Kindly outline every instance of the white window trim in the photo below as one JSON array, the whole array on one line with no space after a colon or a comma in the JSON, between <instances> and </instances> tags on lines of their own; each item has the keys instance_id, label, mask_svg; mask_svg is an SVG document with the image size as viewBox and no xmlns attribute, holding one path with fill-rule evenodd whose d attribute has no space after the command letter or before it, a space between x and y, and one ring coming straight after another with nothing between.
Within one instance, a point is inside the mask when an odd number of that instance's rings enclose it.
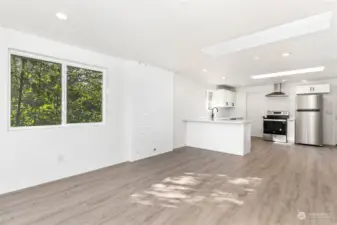
<instances>
[{"instance_id":1,"label":"white window trim","mask_svg":"<svg viewBox=\"0 0 337 225\"><path fill-rule=\"evenodd\" d=\"M211 111L211 109L209 109L209 103L208 98L210 91L213 95L212 94L212 98L214 98L214 94L215 90L206 90L206 105L205 103L206 109L207 111ZM211 101L212 103L212 100Z\"/></svg>"},{"instance_id":2,"label":"white window trim","mask_svg":"<svg viewBox=\"0 0 337 225\"><path fill-rule=\"evenodd\" d=\"M80 63L67 60L64 60L35 53L32 53L20 50L10 48L8 51L8 90L7 95L8 106L7 121L8 119L7 127L9 131L31 130L40 129L44 129L63 128L67 127L98 126L105 126L106 122L107 109L106 104L108 92L107 83L107 68ZM52 62L61 64L62 68L61 69L62 100L61 105L62 105L61 116L61 124L57 125L48 125L16 127L11 127L11 55L14 55L26 57L34 59ZM71 123L67 124L67 66L80 67L80 68L92 70L102 72L102 110L102 122L88 123Z\"/></svg>"}]
</instances>

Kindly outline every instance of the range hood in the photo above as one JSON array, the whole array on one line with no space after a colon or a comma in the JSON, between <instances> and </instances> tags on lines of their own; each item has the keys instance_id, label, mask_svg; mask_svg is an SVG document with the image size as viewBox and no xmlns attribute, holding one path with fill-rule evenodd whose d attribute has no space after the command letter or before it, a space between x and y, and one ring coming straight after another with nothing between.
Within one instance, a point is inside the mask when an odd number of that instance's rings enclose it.
<instances>
[{"instance_id":1,"label":"range hood","mask_svg":"<svg viewBox=\"0 0 337 225\"><path fill-rule=\"evenodd\" d=\"M274 84L274 92L267 94L266 97L288 97L288 95L282 92L282 83L276 83L278 84Z\"/></svg>"}]
</instances>

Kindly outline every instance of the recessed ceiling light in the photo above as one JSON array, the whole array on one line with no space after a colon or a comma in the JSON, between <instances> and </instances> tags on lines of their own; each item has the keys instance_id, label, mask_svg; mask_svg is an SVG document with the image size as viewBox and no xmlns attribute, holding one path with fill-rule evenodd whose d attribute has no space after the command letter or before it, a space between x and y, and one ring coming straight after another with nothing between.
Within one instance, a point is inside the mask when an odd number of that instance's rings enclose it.
<instances>
[{"instance_id":1,"label":"recessed ceiling light","mask_svg":"<svg viewBox=\"0 0 337 225\"><path fill-rule=\"evenodd\" d=\"M207 69L203 69L203 72L207 72L208 70Z\"/></svg>"},{"instance_id":2,"label":"recessed ceiling light","mask_svg":"<svg viewBox=\"0 0 337 225\"><path fill-rule=\"evenodd\" d=\"M307 83L307 80L302 80L303 83Z\"/></svg>"},{"instance_id":3,"label":"recessed ceiling light","mask_svg":"<svg viewBox=\"0 0 337 225\"><path fill-rule=\"evenodd\" d=\"M259 60L261 58L259 56L255 56L254 59L255 60Z\"/></svg>"},{"instance_id":4,"label":"recessed ceiling light","mask_svg":"<svg viewBox=\"0 0 337 225\"><path fill-rule=\"evenodd\" d=\"M57 14L56 12L56 17L60 20L64 20L64 21L68 19L67 15L65 13L59 12Z\"/></svg>"},{"instance_id":5,"label":"recessed ceiling light","mask_svg":"<svg viewBox=\"0 0 337 225\"><path fill-rule=\"evenodd\" d=\"M223 80L227 79L225 78L227 77L222 77Z\"/></svg>"},{"instance_id":6,"label":"recessed ceiling light","mask_svg":"<svg viewBox=\"0 0 337 225\"><path fill-rule=\"evenodd\" d=\"M325 70L325 67L323 66L319 67L318 67L302 69L287 71L278 72L274 73L258 75L251 76L252 79L261 79L275 77L288 76L302 74L318 72L321 72Z\"/></svg>"},{"instance_id":7,"label":"recessed ceiling light","mask_svg":"<svg viewBox=\"0 0 337 225\"><path fill-rule=\"evenodd\" d=\"M287 80L282 80L282 82L285 82Z\"/></svg>"},{"instance_id":8,"label":"recessed ceiling light","mask_svg":"<svg viewBox=\"0 0 337 225\"><path fill-rule=\"evenodd\" d=\"M282 54L282 57L289 57L291 54L288 52L286 52Z\"/></svg>"}]
</instances>

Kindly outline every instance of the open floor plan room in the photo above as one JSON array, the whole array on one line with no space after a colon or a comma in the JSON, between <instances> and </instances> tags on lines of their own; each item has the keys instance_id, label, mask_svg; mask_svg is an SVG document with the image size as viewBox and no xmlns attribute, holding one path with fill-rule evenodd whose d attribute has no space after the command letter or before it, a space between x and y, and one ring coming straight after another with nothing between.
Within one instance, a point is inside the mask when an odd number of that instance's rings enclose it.
<instances>
[{"instance_id":1,"label":"open floor plan room","mask_svg":"<svg viewBox=\"0 0 337 225\"><path fill-rule=\"evenodd\" d=\"M337 152L335 148L325 147L318 150L312 147L275 144L258 139L254 139L251 154L243 157L187 147L181 148L169 153L132 163L125 163L107 168L6 195L0 197L1 224L5 225L34 224L58 224L62 225L85 224L151 224L155 225L168 224L200 225L205 224L254 224L258 225L281 224L306 224L299 222L298 216L299 212L320 212L322 217L328 217L337 213L336 208L337 190L333 187L337 185L336 169ZM316 224L334 224L331 218L324 218Z\"/></svg>"},{"instance_id":2,"label":"open floor plan room","mask_svg":"<svg viewBox=\"0 0 337 225\"><path fill-rule=\"evenodd\" d=\"M104 1L62 0L0 0L0 225L337 225L337 0L234 0L109 0Z\"/></svg>"}]
</instances>

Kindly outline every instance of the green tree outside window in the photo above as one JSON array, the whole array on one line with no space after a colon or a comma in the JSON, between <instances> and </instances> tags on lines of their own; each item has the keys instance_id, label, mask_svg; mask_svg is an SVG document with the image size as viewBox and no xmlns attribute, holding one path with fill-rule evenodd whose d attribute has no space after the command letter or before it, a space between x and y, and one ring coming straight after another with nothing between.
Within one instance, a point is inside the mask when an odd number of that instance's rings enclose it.
<instances>
[{"instance_id":1,"label":"green tree outside window","mask_svg":"<svg viewBox=\"0 0 337 225\"><path fill-rule=\"evenodd\" d=\"M103 88L103 73L100 71L91 70L78 67L68 66L64 64L52 62L11 54L11 108L10 123L11 127L26 127L37 126L58 125L62 124L62 92L62 88L66 88L67 103L63 105L67 106L66 122L70 124L79 123L93 123L102 122L103 118L102 113L103 100L102 96ZM62 86L62 76L67 76L67 88ZM67 66L67 74L62 74L62 66Z\"/></svg>"},{"instance_id":2,"label":"green tree outside window","mask_svg":"<svg viewBox=\"0 0 337 225\"><path fill-rule=\"evenodd\" d=\"M61 86L61 72L62 68L61 64L14 55L11 55L11 126L14 127L37 126L46 125L57 125L61 124L61 117L62 119L61 110L62 93Z\"/></svg>"},{"instance_id":3,"label":"green tree outside window","mask_svg":"<svg viewBox=\"0 0 337 225\"><path fill-rule=\"evenodd\" d=\"M103 80L103 76L102 72L70 66L68 66L67 69L67 123L89 123L102 122L102 96Z\"/></svg>"}]
</instances>

